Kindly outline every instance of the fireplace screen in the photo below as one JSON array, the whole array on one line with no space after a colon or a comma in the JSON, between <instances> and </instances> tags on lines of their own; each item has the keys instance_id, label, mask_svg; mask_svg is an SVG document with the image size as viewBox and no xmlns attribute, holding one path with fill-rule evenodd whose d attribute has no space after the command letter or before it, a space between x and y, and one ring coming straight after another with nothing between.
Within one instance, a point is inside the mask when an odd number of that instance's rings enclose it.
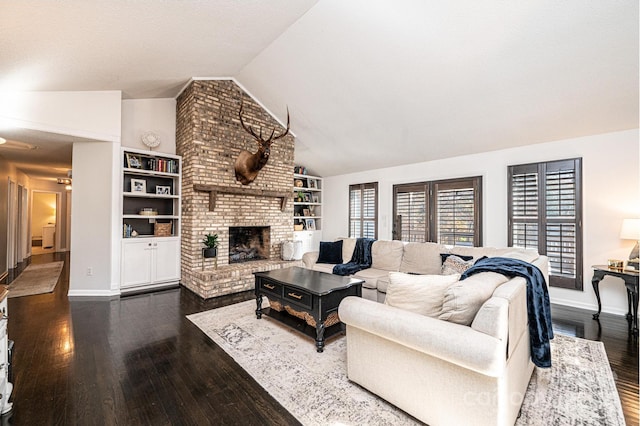
<instances>
[{"instance_id":1,"label":"fireplace screen","mask_svg":"<svg viewBox=\"0 0 640 426\"><path fill-rule=\"evenodd\" d=\"M229 227L229 264L251 261L269 259L270 251L270 227L261 227L254 226L250 227Z\"/></svg>"}]
</instances>

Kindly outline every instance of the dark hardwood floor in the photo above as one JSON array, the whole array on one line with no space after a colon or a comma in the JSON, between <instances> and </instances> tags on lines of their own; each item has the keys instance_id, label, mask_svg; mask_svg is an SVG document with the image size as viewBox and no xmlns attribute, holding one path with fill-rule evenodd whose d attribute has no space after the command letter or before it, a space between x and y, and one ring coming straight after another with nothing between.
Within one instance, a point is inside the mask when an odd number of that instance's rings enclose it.
<instances>
[{"instance_id":1,"label":"dark hardwood floor","mask_svg":"<svg viewBox=\"0 0 640 426\"><path fill-rule=\"evenodd\" d=\"M254 298L251 292L204 301L186 289L180 288L108 300L68 299L68 255L32 256L31 263L67 260L56 290L50 294L9 299L9 337L16 342L13 354L14 411L3 419L3 424L24 425L249 425L256 424L290 425L299 423L268 394L222 350L186 319L186 315ZM591 312L553 306L554 328L561 333L604 342L617 384L628 425L638 425L638 343L628 337L625 318L602 314L599 323L591 319ZM10 278L14 277L27 265L22 265Z\"/></svg>"}]
</instances>

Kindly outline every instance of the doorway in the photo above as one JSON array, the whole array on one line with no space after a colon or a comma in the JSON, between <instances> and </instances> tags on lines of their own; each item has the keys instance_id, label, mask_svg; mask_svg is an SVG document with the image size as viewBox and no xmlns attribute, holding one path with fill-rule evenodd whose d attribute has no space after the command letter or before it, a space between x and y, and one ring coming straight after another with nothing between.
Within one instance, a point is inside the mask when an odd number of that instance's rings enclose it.
<instances>
[{"instance_id":1,"label":"doorway","mask_svg":"<svg viewBox=\"0 0 640 426\"><path fill-rule=\"evenodd\" d=\"M35 255L55 252L59 243L58 226L58 210L59 194L54 192L34 191L32 195L31 224L31 254Z\"/></svg>"}]
</instances>

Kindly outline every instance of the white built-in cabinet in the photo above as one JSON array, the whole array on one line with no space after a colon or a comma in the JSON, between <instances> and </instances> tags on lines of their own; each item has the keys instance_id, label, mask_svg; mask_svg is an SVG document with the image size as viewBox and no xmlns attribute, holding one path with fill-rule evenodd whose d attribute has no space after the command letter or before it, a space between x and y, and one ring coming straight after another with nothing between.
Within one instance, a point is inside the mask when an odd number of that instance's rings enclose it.
<instances>
[{"instance_id":1,"label":"white built-in cabinet","mask_svg":"<svg viewBox=\"0 0 640 426\"><path fill-rule=\"evenodd\" d=\"M302 241L302 253L319 250L319 246L322 236L322 177L294 173L294 185L293 189L294 195L294 241Z\"/></svg>"},{"instance_id":2,"label":"white built-in cabinet","mask_svg":"<svg viewBox=\"0 0 640 426\"><path fill-rule=\"evenodd\" d=\"M122 230L121 293L173 285L180 282L180 249L181 203L181 156L124 148L122 152Z\"/></svg>"}]
</instances>

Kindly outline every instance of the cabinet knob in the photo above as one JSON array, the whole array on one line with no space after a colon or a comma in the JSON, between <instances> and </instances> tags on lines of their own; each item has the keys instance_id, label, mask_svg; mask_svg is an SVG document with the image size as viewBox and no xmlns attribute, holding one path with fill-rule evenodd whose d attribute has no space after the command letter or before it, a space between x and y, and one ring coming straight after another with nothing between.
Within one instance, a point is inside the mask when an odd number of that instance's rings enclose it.
<instances>
[{"instance_id":1,"label":"cabinet knob","mask_svg":"<svg viewBox=\"0 0 640 426\"><path fill-rule=\"evenodd\" d=\"M152 243L148 243L148 246L151 247L152 245Z\"/></svg>"}]
</instances>

